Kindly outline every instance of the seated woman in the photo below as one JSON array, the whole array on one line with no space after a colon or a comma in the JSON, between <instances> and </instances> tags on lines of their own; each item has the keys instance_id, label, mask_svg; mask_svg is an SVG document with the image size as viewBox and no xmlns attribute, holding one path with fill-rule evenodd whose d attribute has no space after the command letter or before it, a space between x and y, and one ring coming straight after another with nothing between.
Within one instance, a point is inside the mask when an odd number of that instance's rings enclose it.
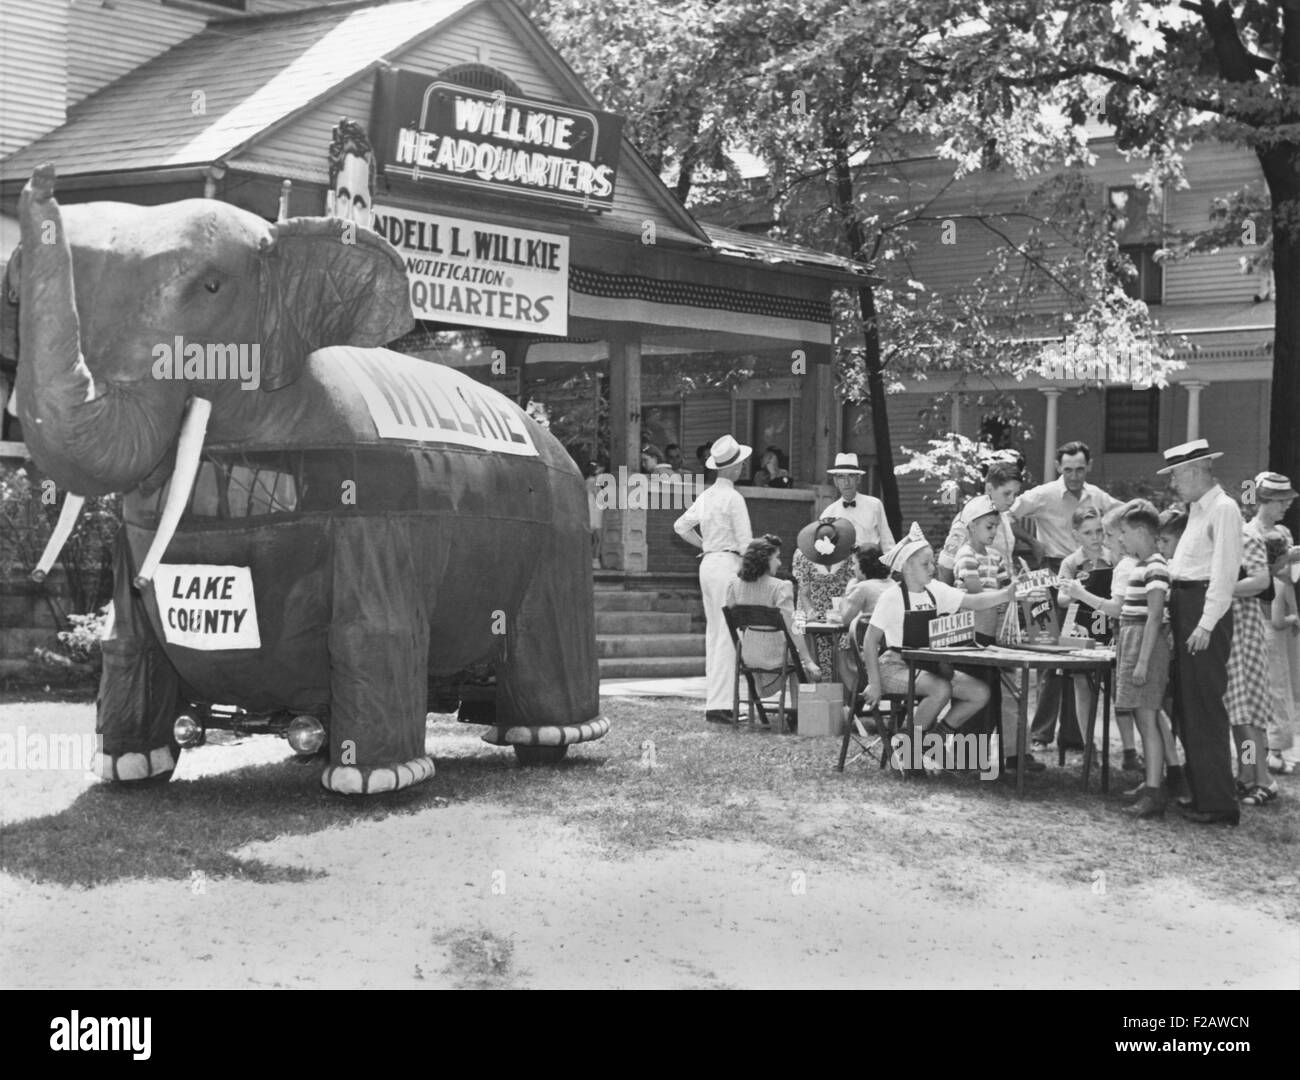
<instances>
[{"instance_id":1,"label":"seated woman","mask_svg":"<svg viewBox=\"0 0 1300 1080\"><path fill-rule=\"evenodd\" d=\"M925 624L932 618L964 609L983 611L1013 600L1014 586L968 594L934 579L935 555L916 522L907 535L883 559L896 578L898 587L885 589L872 613L863 650L869 678L864 699L872 706L886 693L905 694L908 688L908 668L899 651L904 647L925 644ZM940 713L948 706L950 710L939 728L941 735L957 731L989 701L989 689L983 680L938 664L934 670L922 670L916 678L913 725L919 732L935 727Z\"/></svg>"},{"instance_id":2,"label":"seated woman","mask_svg":"<svg viewBox=\"0 0 1300 1080\"><path fill-rule=\"evenodd\" d=\"M806 674L815 682L821 678L821 670L809 655L804 636L793 631L794 600L792 582L775 577L781 565L781 538L768 534L752 541L743 554L740 572L728 585L725 606L748 605L774 607L780 610L787 628L797 648ZM751 629L742 632L741 656L748 667L781 668L784 659L785 638L774 630ZM778 692L781 678L777 675L755 675L755 682L760 694L765 697Z\"/></svg>"},{"instance_id":3,"label":"seated woman","mask_svg":"<svg viewBox=\"0 0 1300 1080\"><path fill-rule=\"evenodd\" d=\"M779 447L768 446L759 459L759 468L755 475L754 486L767 486L775 488L788 488L792 486L792 479L788 469L788 457Z\"/></svg>"},{"instance_id":4,"label":"seated woman","mask_svg":"<svg viewBox=\"0 0 1300 1080\"><path fill-rule=\"evenodd\" d=\"M848 653L849 649L858 647L859 636L881 596L892 585L889 568L884 564L880 547L870 545L857 551L855 557L855 575L841 602L842 620L847 628L836 656L838 677L845 688L854 686L858 674Z\"/></svg>"},{"instance_id":5,"label":"seated woman","mask_svg":"<svg viewBox=\"0 0 1300 1080\"><path fill-rule=\"evenodd\" d=\"M847 626L856 616L865 615L869 617L880 597L890 585L890 570L883 560L881 549L873 544L856 551L854 579L847 589L841 606L842 618Z\"/></svg>"}]
</instances>

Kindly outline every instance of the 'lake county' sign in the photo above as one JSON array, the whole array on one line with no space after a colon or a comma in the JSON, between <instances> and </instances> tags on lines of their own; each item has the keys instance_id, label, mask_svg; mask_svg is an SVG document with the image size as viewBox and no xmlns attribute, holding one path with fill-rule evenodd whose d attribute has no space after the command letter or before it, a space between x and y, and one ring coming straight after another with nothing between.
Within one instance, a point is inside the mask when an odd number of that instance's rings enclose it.
<instances>
[{"instance_id":1,"label":"'lake county' sign","mask_svg":"<svg viewBox=\"0 0 1300 1080\"><path fill-rule=\"evenodd\" d=\"M417 319L518 331L525 330L560 336L567 336L569 238L563 236L378 205L374 207L373 228L400 252L407 271L412 312Z\"/></svg>"},{"instance_id":2,"label":"'lake county' sign","mask_svg":"<svg viewBox=\"0 0 1300 1080\"><path fill-rule=\"evenodd\" d=\"M160 564L154 578L155 591L164 637L167 643L203 651L261 648L251 571L247 567L205 564Z\"/></svg>"},{"instance_id":3,"label":"'lake county' sign","mask_svg":"<svg viewBox=\"0 0 1300 1080\"><path fill-rule=\"evenodd\" d=\"M417 182L434 181L537 197L592 209L607 209L612 205L623 123L622 116L557 103L474 89L405 70L378 71L372 129L377 162L382 171Z\"/></svg>"}]
</instances>

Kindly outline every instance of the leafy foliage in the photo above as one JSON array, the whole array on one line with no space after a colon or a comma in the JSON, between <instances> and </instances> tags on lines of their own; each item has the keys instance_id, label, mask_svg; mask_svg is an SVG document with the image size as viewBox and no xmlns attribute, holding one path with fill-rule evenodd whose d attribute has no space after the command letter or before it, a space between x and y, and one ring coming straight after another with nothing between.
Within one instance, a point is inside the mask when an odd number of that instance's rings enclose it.
<instances>
[{"instance_id":1,"label":"leafy foliage","mask_svg":"<svg viewBox=\"0 0 1300 1080\"><path fill-rule=\"evenodd\" d=\"M114 539L120 524L120 498L113 495L87 499L77 523L58 560L65 574L69 593L69 610L74 613L92 612L100 608L111 594L111 556ZM34 485L26 468L0 468L0 579L31 570L37 563L58 517L59 506L41 485ZM51 601L61 618L70 617L51 593Z\"/></svg>"}]
</instances>

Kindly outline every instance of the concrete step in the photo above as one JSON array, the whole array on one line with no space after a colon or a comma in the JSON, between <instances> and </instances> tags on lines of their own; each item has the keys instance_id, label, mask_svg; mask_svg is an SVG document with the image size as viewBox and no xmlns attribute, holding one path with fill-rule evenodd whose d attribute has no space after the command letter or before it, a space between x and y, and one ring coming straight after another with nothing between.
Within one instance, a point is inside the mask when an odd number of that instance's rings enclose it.
<instances>
[{"instance_id":1,"label":"concrete step","mask_svg":"<svg viewBox=\"0 0 1300 1080\"><path fill-rule=\"evenodd\" d=\"M688 634L691 629L691 616L687 613L644 611L597 611L595 616L597 635L638 634Z\"/></svg>"},{"instance_id":2,"label":"concrete step","mask_svg":"<svg viewBox=\"0 0 1300 1080\"><path fill-rule=\"evenodd\" d=\"M594 595L596 611L651 611L656 610L657 595L650 592L630 592L598 590Z\"/></svg>"},{"instance_id":3,"label":"concrete step","mask_svg":"<svg viewBox=\"0 0 1300 1080\"><path fill-rule=\"evenodd\" d=\"M600 678L665 678L702 676L705 672L705 660L704 656L694 657L661 656L644 658L602 658L598 661Z\"/></svg>"},{"instance_id":4,"label":"concrete step","mask_svg":"<svg viewBox=\"0 0 1300 1080\"><path fill-rule=\"evenodd\" d=\"M625 634L621 635L597 635L598 655L603 658L626 658L678 656L700 657L705 655L705 639L703 635L683 634Z\"/></svg>"}]
</instances>

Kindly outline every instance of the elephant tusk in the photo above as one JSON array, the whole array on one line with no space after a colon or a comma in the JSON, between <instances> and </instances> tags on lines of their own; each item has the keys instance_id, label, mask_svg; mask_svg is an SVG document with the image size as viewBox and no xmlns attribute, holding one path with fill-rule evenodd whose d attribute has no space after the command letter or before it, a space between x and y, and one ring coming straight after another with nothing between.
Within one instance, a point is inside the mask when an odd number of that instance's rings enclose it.
<instances>
[{"instance_id":1,"label":"elephant tusk","mask_svg":"<svg viewBox=\"0 0 1300 1080\"><path fill-rule=\"evenodd\" d=\"M211 410L211 402L203 398L193 397L190 402L178 439L176 461L168 494L154 538L134 582L137 588L142 589L150 583L167 548L170 544L193 489L201 459L202 447Z\"/></svg>"},{"instance_id":2,"label":"elephant tusk","mask_svg":"<svg viewBox=\"0 0 1300 1080\"><path fill-rule=\"evenodd\" d=\"M39 561L30 576L33 581L38 582L44 581L71 534L85 502L84 496L68 493L65 498L58 519Z\"/></svg>"}]
</instances>

